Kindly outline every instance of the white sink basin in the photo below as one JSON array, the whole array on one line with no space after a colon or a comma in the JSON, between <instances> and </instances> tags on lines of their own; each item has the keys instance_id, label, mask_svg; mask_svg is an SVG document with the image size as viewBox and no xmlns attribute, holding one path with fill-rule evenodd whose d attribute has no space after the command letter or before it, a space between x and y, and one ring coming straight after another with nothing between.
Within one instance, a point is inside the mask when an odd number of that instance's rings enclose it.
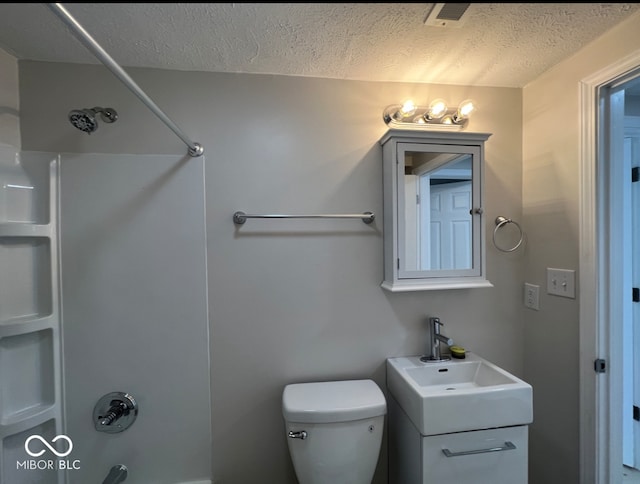
<instances>
[{"instance_id":1,"label":"white sink basin","mask_svg":"<svg viewBox=\"0 0 640 484\"><path fill-rule=\"evenodd\" d=\"M431 435L455 432L529 424L533 419L532 386L492 363L472 353L467 353L465 359L455 359L443 362L421 362L419 356L391 358L387 359L387 387L393 397L422 435Z\"/></svg>"}]
</instances>

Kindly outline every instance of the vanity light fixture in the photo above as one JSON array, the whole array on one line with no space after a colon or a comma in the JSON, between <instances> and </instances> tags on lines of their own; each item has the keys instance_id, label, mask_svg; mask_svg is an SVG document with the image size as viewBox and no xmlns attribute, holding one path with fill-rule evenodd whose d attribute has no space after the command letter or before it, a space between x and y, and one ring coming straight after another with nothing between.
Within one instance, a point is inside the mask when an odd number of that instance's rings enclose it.
<instances>
[{"instance_id":1,"label":"vanity light fixture","mask_svg":"<svg viewBox=\"0 0 640 484\"><path fill-rule=\"evenodd\" d=\"M429 130L433 129L438 130L461 130L465 128L468 123L468 119L477 108L476 103L470 99L463 100L456 108L449 108L445 100L441 99L435 99L427 107L417 105L411 100L406 101L401 105L391 105L385 108L383 112L383 121L391 128Z\"/></svg>"}]
</instances>

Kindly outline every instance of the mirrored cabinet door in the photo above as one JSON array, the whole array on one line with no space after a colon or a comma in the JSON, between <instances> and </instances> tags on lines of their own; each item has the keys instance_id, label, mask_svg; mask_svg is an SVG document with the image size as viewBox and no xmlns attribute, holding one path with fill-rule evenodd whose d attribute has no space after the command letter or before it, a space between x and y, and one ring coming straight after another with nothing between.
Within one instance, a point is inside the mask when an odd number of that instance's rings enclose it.
<instances>
[{"instance_id":1,"label":"mirrored cabinet door","mask_svg":"<svg viewBox=\"0 0 640 484\"><path fill-rule=\"evenodd\" d=\"M383 150L385 278L382 287L391 291L403 291L479 287L492 286L485 278L484 244L483 183L484 141L491 135L482 133L434 132L391 130L380 140Z\"/></svg>"}]
</instances>

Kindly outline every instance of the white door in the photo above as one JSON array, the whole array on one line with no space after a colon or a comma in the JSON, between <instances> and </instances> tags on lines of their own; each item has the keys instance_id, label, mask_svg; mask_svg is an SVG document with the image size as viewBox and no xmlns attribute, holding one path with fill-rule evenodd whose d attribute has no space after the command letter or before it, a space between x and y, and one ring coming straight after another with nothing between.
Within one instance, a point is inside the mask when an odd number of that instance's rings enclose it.
<instances>
[{"instance_id":1,"label":"white door","mask_svg":"<svg viewBox=\"0 0 640 484\"><path fill-rule=\"evenodd\" d=\"M431 269L469 269L471 265L471 239L472 235L471 196L472 187L470 181L458 182L430 185L430 223L422 226L430 227L430 237L424 237L423 242L429 241L430 248L423 248L422 253L430 255Z\"/></svg>"},{"instance_id":2,"label":"white door","mask_svg":"<svg viewBox=\"0 0 640 484\"><path fill-rule=\"evenodd\" d=\"M606 180L608 194L607 199L600 202L608 205L607 222L602 224L602 234L608 241L608 257L601 261L601 270L608 270L608 309L610 349L610 368L612 372L617 371L615 351L621 351L620 366L622 371L612 375L613 381L620 381L620 386L612 384L609 390L612 404L608 418L611 431L610 449L619 449L609 455L610 479L619 477L620 463L629 468L640 468L640 424L639 419L640 405L640 330L636 326L640 321L633 316L638 312L637 303L633 302L633 288L637 287L638 243L637 182L633 182L632 164L637 166L639 131L635 131L631 126L638 121L625 115L626 88L628 84L623 82L606 90L610 120L607 130L609 138L608 162L604 176Z\"/></svg>"},{"instance_id":3,"label":"white door","mask_svg":"<svg viewBox=\"0 0 640 484\"><path fill-rule=\"evenodd\" d=\"M624 464L640 470L640 326L640 294L638 294L640 286L640 118L626 118L625 125L625 133L624 151L625 165L629 171L630 185L630 209L629 213L631 233L630 250L631 257L630 270L631 299L629 311L628 325L632 334L632 347L628 358L632 363L632 381L628 392L632 398L630 404L625 402L632 415L624 423L625 428L632 428L633 439L629 444L630 450L625 452ZM626 457L628 452L633 460L628 463Z\"/></svg>"}]
</instances>

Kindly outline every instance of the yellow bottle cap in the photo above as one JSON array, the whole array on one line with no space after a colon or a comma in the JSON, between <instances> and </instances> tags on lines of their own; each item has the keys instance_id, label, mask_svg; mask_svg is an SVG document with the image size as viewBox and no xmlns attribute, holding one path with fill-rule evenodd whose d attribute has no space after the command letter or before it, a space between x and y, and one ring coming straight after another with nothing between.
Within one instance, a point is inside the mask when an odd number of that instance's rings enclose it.
<instances>
[{"instance_id":1,"label":"yellow bottle cap","mask_svg":"<svg viewBox=\"0 0 640 484\"><path fill-rule=\"evenodd\" d=\"M459 358L461 359L465 358L465 354L466 352L464 348L460 346L457 346L453 345L455 346L450 346L451 356L455 358Z\"/></svg>"}]
</instances>

